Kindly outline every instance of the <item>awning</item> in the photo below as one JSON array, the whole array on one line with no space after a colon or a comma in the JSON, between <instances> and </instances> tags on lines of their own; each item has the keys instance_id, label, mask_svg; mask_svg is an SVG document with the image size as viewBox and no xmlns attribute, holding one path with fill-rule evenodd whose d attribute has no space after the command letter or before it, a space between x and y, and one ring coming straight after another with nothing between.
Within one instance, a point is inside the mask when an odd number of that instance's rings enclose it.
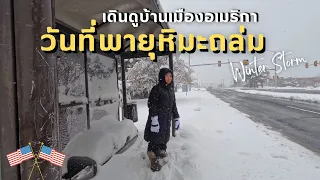
<instances>
[{"instance_id":1,"label":"awning","mask_svg":"<svg viewBox=\"0 0 320 180\"><path fill-rule=\"evenodd\" d=\"M136 35L136 38L140 34L155 34L156 36L160 33L162 28L169 28L168 23L156 23L152 21L146 23L142 23L137 27L133 27L131 23L103 23L103 13L106 12L106 13L110 10L118 10L118 12L143 12L143 9L146 8L153 12L162 12L162 9L158 1L154 0L56 0L55 14L57 21L67 25L79 31L82 29L89 28L91 19L96 19L100 27L96 29L98 34L128 34L128 33Z\"/></svg>"}]
</instances>

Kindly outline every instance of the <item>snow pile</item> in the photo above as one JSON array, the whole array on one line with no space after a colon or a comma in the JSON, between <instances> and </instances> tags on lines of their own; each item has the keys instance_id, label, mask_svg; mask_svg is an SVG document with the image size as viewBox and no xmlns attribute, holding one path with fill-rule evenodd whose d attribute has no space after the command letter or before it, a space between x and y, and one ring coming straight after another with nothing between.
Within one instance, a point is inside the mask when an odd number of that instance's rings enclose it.
<instances>
[{"instance_id":1,"label":"snow pile","mask_svg":"<svg viewBox=\"0 0 320 180\"><path fill-rule=\"evenodd\" d=\"M136 143L122 154L116 155L107 163L98 169L98 173L94 180L103 180L107 179L118 180L211 180L238 180L242 179L251 180L289 180L315 180L320 178L320 157L306 149L286 139L279 134L251 121L246 115L231 107L226 103L220 100L206 91L192 91L187 94L182 92L176 94L178 107L181 118L181 128L176 137L172 137L168 145L169 163L163 167L161 171L157 172L152 172L149 168L149 161L146 155L147 144L143 139L143 131L148 115L147 100L138 100L139 121L134 124L138 127L140 135Z\"/></svg>"},{"instance_id":2,"label":"snow pile","mask_svg":"<svg viewBox=\"0 0 320 180\"><path fill-rule=\"evenodd\" d=\"M294 87L290 86L280 87L264 86L263 88L261 87L257 88L259 89L272 90L280 89L295 90L320 90L320 86L318 87ZM227 89L249 89L251 88L243 87L232 87L228 88L224 88Z\"/></svg>"},{"instance_id":3,"label":"snow pile","mask_svg":"<svg viewBox=\"0 0 320 180\"><path fill-rule=\"evenodd\" d=\"M206 91L206 89L204 88L191 88L192 91Z\"/></svg>"},{"instance_id":4,"label":"snow pile","mask_svg":"<svg viewBox=\"0 0 320 180\"><path fill-rule=\"evenodd\" d=\"M320 90L320 87L310 87L312 86L308 87L291 87L293 86L278 87L266 86L261 89L288 89L297 90L295 89L300 90Z\"/></svg>"},{"instance_id":5,"label":"snow pile","mask_svg":"<svg viewBox=\"0 0 320 180\"><path fill-rule=\"evenodd\" d=\"M133 121L129 120L118 121L112 116L106 116L101 119L92 123L91 128L80 133L73 138L67 145L63 151L64 154L66 154L66 159L63 166L63 174L67 171L66 167L68 158L72 156L83 156L88 157L96 161L98 165L101 165L111 158L116 152L123 148L126 143L134 138L138 133L137 128L134 126Z\"/></svg>"},{"instance_id":6,"label":"snow pile","mask_svg":"<svg viewBox=\"0 0 320 180\"><path fill-rule=\"evenodd\" d=\"M289 93L273 92L267 91L249 90L241 90L237 89L236 91L241 92L253 94L263 95L275 97L291 99L292 100L299 100L313 102L320 102L320 94L316 94L298 93Z\"/></svg>"},{"instance_id":7,"label":"snow pile","mask_svg":"<svg viewBox=\"0 0 320 180\"><path fill-rule=\"evenodd\" d=\"M118 119L118 107L119 103L117 102L115 102L111 104L108 104L100 106L91 106L90 109L90 116L92 120L101 120L99 119L107 115L113 115L114 118Z\"/></svg>"}]
</instances>

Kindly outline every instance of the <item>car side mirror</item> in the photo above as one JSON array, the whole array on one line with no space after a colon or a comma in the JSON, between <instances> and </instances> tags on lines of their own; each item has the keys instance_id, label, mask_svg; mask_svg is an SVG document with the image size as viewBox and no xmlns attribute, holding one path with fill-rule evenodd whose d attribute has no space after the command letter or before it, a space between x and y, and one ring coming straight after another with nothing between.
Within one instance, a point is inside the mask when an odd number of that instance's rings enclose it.
<instances>
[{"instance_id":1,"label":"car side mirror","mask_svg":"<svg viewBox=\"0 0 320 180\"><path fill-rule=\"evenodd\" d=\"M75 157L70 157L67 162L67 170L69 171L62 176L63 179L72 180L88 180L96 176L97 172L97 165L95 161L90 158L86 157L82 157L74 156Z\"/></svg>"}]
</instances>

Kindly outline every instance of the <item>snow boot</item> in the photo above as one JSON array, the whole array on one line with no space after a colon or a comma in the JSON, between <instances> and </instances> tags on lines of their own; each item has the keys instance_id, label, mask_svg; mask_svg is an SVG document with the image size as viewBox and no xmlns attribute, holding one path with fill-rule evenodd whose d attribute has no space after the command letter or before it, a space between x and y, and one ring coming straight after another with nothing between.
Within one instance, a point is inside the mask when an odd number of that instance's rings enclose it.
<instances>
[{"instance_id":1,"label":"snow boot","mask_svg":"<svg viewBox=\"0 0 320 180\"><path fill-rule=\"evenodd\" d=\"M167 158L168 155L166 151L164 150L160 150L159 153L159 157L162 159Z\"/></svg>"},{"instance_id":2,"label":"snow boot","mask_svg":"<svg viewBox=\"0 0 320 180\"><path fill-rule=\"evenodd\" d=\"M169 161L167 152L164 150L160 150L159 153L159 163L162 167L166 164L169 162L167 161Z\"/></svg>"},{"instance_id":3,"label":"snow boot","mask_svg":"<svg viewBox=\"0 0 320 180\"><path fill-rule=\"evenodd\" d=\"M154 152L150 151L147 152L151 165L151 169L153 172L158 171L160 171L162 166L159 164L159 160Z\"/></svg>"}]
</instances>

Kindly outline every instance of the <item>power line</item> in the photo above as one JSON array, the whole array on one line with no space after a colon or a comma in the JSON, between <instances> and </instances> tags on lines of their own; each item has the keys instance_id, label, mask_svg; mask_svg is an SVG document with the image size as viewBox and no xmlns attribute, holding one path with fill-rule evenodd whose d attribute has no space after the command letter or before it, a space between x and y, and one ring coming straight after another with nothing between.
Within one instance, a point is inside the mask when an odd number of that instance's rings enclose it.
<instances>
[{"instance_id":1,"label":"power line","mask_svg":"<svg viewBox=\"0 0 320 180\"><path fill-rule=\"evenodd\" d=\"M190 67L201 66L213 65L224 64L237 63L241 63L239 62L222 62L224 63L220 62L222 63L208 63L198 64L190 65Z\"/></svg>"}]
</instances>

